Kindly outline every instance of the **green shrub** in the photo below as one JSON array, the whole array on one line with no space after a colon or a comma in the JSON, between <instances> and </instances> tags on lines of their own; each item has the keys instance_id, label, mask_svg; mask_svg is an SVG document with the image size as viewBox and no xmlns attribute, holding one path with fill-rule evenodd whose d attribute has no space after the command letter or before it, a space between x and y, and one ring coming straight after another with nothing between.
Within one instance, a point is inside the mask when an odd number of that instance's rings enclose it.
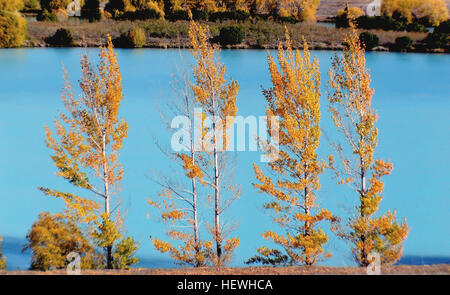
<instances>
[{"instance_id":1,"label":"green shrub","mask_svg":"<svg viewBox=\"0 0 450 295\"><path fill-rule=\"evenodd\" d=\"M106 268L117 269L129 269L133 265L139 262L138 258L134 257L135 253L138 249L138 245L133 238L128 237L124 238L119 232L115 223L110 220L105 213L102 217L102 222L97 224L97 229L90 234L97 246L105 249L108 254L111 253L111 266L108 262L105 266Z\"/></svg>"},{"instance_id":2,"label":"green shrub","mask_svg":"<svg viewBox=\"0 0 450 295\"><path fill-rule=\"evenodd\" d=\"M189 11L180 9L178 10L172 11L166 14L166 19L171 21L184 20L188 20L190 19L188 13L188 12ZM210 17L210 15L205 11L197 9L191 10L192 14L192 18L197 21L208 21Z\"/></svg>"},{"instance_id":3,"label":"green shrub","mask_svg":"<svg viewBox=\"0 0 450 295\"><path fill-rule=\"evenodd\" d=\"M445 48L449 46L449 36L450 34L446 33L436 32L430 33L427 36L424 40L424 42L428 48L433 48L431 49L440 48Z\"/></svg>"},{"instance_id":4,"label":"green shrub","mask_svg":"<svg viewBox=\"0 0 450 295\"><path fill-rule=\"evenodd\" d=\"M376 20L375 18L364 15L359 17L355 20L356 22L356 26L359 28L368 30L369 29L380 29L380 25L382 24L381 19L378 19L378 21L376 24Z\"/></svg>"},{"instance_id":5,"label":"green shrub","mask_svg":"<svg viewBox=\"0 0 450 295\"><path fill-rule=\"evenodd\" d=\"M124 12L126 5L126 0L110 0L105 6L104 10L110 13L114 16L117 12Z\"/></svg>"},{"instance_id":6,"label":"green shrub","mask_svg":"<svg viewBox=\"0 0 450 295\"><path fill-rule=\"evenodd\" d=\"M296 17L292 16L283 17L279 16L277 18L278 21L283 22L294 24L298 23L299 21Z\"/></svg>"},{"instance_id":7,"label":"green shrub","mask_svg":"<svg viewBox=\"0 0 450 295\"><path fill-rule=\"evenodd\" d=\"M450 39L449 41L450 31L450 20L445 21L447 22L443 22L438 26L437 26L431 34L430 32L426 38L425 38L424 42L428 48L447 48L449 45Z\"/></svg>"},{"instance_id":8,"label":"green shrub","mask_svg":"<svg viewBox=\"0 0 450 295\"><path fill-rule=\"evenodd\" d=\"M375 47L379 45L379 40L378 36L372 33L368 32L364 32L360 34L359 38L362 46L367 50L371 50Z\"/></svg>"},{"instance_id":9,"label":"green shrub","mask_svg":"<svg viewBox=\"0 0 450 295\"><path fill-rule=\"evenodd\" d=\"M189 16L187 11L185 10L175 10L166 15L166 19L171 20L169 21L184 20L189 20Z\"/></svg>"},{"instance_id":10,"label":"green shrub","mask_svg":"<svg viewBox=\"0 0 450 295\"><path fill-rule=\"evenodd\" d=\"M400 51L406 51L411 49L413 44L413 40L408 36L403 36L395 39L394 49Z\"/></svg>"},{"instance_id":11,"label":"green shrub","mask_svg":"<svg viewBox=\"0 0 450 295\"><path fill-rule=\"evenodd\" d=\"M39 0L24 0L24 5L23 10L28 10L26 11L33 10L40 10L40 5Z\"/></svg>"},{"instance_id":12,"label":"green shrub","mask_svg":"<svg viewBox=\"0 0 450 295\"><path fill-rule=\"evenodd\" d=\"M402 13L397 10L392 13L391 18L398 21L406 23L407 21L408 23L408 19L404 16L403 17Z\"/></svg>"},{"instance_id":13,"label":"green shrub","mask_svg":"<svg viewBox=\"0 0 450 295\"><path fill-rule=\"evenodd\" d=\"M438 33L443 33L450 34L450 20L446 20L448 21L443 22L438 26L435 28L433 32Z\"/></svg>"},{"instance_id":14,"label":"green shrub","mask_svg":"<svg viewBox=\"0 0 450 295\"><path fill-rule=\"evenodd\" d=\"M344 13L344 14L336 16L335 19L335 27L338 28L348 28L350 25L348 17L346 13Z\"/></svg>"},{"instance_id":15,"label":"green shrub","mask_svg":"<svg viewBox=\"0 0 450 295\"><path fill-rule=\"evenodd\" d=\"M37 21L41 21L56 22L58 21L58 19L56 15L50 12L46 9L44 9L38 14L37 19Z\"/></svg>"},{"instance_id":16,"label":"green shrub","mask_svg":"<svg viewBox=\"0 0 450 295\"><path fill-rule=\"evenodd\" d=\"M89 20L91 22L97 21L101 19L101 14L99 6L100 4L100 0L85 0L85 2L81 10L81 18Z\"/></svg>"},{"instance_id":17,"label":"green shrub","mask_svg":"<svg viewBox=\"0 0 450 295\"><path fill-rule=\"evenodd\" d=\"M146 36L145 32L142 28L138 27L131 29L125 33L124 33L119 37L113 40L113 43L115 47L122 48L142 48L146 43Z\"/></svg>"},{"instance_id":18,"label":"green shrub","mask_svg":"<svg viewBox=\"0 0 450 295\"><path fill-rule=\"evenodd\" d=\"M417 22L413 22L407 25L406 26L406 31L411 32L426 32L427 30L425 26L424 25Z\"/></svg>"},{"instance_id":19,"label":"green shrub","mask_svg":"<svg viewBox=\"0 0 450 295\"><path fill-rule=\"evenodd\" d=\"M227 26L223 27L220 29L220 33L217 39L217 40L222 46L229 45L234 45L242 43L244 37L244 33L242 28L240 26L234 25L230 25L232 26Z\"/></svg>"},{"instance_id":20,"label":"green shrub","mask_svg":"<svg viewBox=\"0 0 450 295\"><path fill-rule=\"evenodd\" d=\"M356 24L358 28L367 30L374 29L390 30L399 31L404 31L406 28L406 23L387 16L380 16L370 17L366 15L356 18Z\"/></svg>"},{"instance_id":21,"label":"green shrub","mask_svg":"<svg viewBox=\"0 0 450 295\"><path fill-rule=\"evenodd\" d=\"M256 255L250 258L246 261L245 260L245 264L257 264L270 265L274 267L279 266L289 266L289 257L278 250L274 249L275 250L271 250L267 249L262 248L258 249L257 248L258 255ZM269 251L265 252L263 251L266 250L266 249Z\"/></svg>"},{"instance_id":22,"label":"green shrub","mask_svg":"<svg viewBox=\"0 0 450 295\"><path fill-rule=\"evenodd\" d=\"M128 31L127 36L128 38L134 46L136 48L142 48L146 43L146 36L145 31L141 28L137 27Z\"/></svg>"},{"instance_id":23,"label":"green shrub","mask_svg":"<svg viewBox=\"0 0 450 295\"><path fill-rule=\"evenodd\" d=\"M250 14L247 12L243 10L237 10L233 12L234 15L234 19L240 21L245 21L249 19L250 18Z\"/></svg>"},{"instance_id":24,"label":"green shrub","mask_svg":"<svg viewBox=\"0 0 450 295\"><path fill-rule=\"evenodd\" d=\"M45 42L50 45L57 47L70 47L74 45L74 40L71 33L68 29L61 28L56 31L54 35L50 36L45 39Z\"/></svg>"},{"instance_id":25,"label":"green shrub","mask_svg":"<svg viewBox=\"0 0 450 295\"><path fill-rule=\"evenodd\" d=\"M40 3L41 9L46 9L49 11L61 9L63 9L65 10L72 0L40 0Z\"/></svg>"},{"instance_id":26,"label":"green shrub","mask_svg":"<svg viewBox=\"0 0 450 295\"><path fill-rule=\"evenodd\" d=\"M121 240L116 246L113 255L113 259L112 263L113 269L130 269L130 266L137 264L139 261L139 259L135 257L135 254L138 249L138 245L132 237L126 237Z\"/></svg>"},{"instance_id":27,"label":"green shrub","mask_svg":"<svg viewBox=\"0 0 450 295\"><path fill-rule=\"evenodd\" d=\"M193 19L198 21L200 20L204 21L208 21L209 19L209 13L205 11L196 9L195 9L193 10L192 11Z\"/></svg>"},{"instance_id":28,"label":"green shrub","mask_svg":"<svg viewBox=\"0 0 450 295\"><path fill-rule=\"evenodd\" d=\"M147 35L152 37L163 38L177 38L181 36L187 37L189 29L189 24L185 22L169 22L165 20L159 19L161 20L157 20L150 22L146 22L143 26Z\"/></svg>"},{"instance_id":29,"label":"green shrub","mask_svg":"<svg viewBox=\"0 0 450 295\"><path fill-rule=\"evenodd\" d=\"M6 12L0 11L0 48L5 48L20 47L25 40L27 33L27 24L25 18L21 17L19 13L13 12Z\"/></svg>"},{"instance_id":30,"label":"green shrub","mask_svg":"<svg viewBox=\"0 0 450 295\"><path fill-rule=\"evenodd\" d=\"M132 11L126 12L120 15L120 19L129 20L133 21L136 20L140 20L157 19L161 18L161 14L157 11L153 9L143 9L137 10L133 12Z\"/></svg>"},{"instance_id":31,"label":"green shrub","mask_svg":"<svg viewBox=\"0 0 450 295\"><path fill-rule=\"evenodd\" d=\"M250 15L247 11L241 10L237 10L233 12L234 15L234 19L238 21L246 21L250 19Z\"/></svg>"},{"instance_id":32,"label":"green shrub","mask_svg":"<svg viewBox=\"0 0 450 295\"><path fill-rule=\"evenodd\" d=\"M246 21L250 18L250 14L245 11L239 10L235 10L237 11L232 11L216 12L211 14L209 18L209 20L214 22L218 21L229 20Z\"/></svg>"}]
</instances>

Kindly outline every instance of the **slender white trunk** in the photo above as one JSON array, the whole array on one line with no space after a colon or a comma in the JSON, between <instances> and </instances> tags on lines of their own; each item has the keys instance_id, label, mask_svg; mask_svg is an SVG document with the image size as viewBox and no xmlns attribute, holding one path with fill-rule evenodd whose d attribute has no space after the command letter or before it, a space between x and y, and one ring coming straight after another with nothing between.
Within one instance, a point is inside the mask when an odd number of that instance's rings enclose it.
<instances>
[{"instance_id":1,"label":"slender white trunk","mask_svg":"<svg viewBox=\"0 0 450 295\"><path fill-rule=\"evenodd\" d=\"M103 129L102 142L102 146L103 168L103 176L104 188L105 210L106 215L107 213L107 218L110 219L110 203L109 180L109 172L107 160L106 149L106 135L104 130ZM106 248L106 252L107 252L106 256L107 264L107 269L112 269L112 245L108 245Z\"/></svg>"},{"instance_id":2,"label":"slender white trunk","mask_svg":"<svg viewBox=\"0 0 450 295\"><path fill-rule=\"evenodd\" d=\"M192 178L192 198L193 204L192 202L193 212L193 221L194 241L194 246L195 252L197 255L200 251L199 231L198 228L198 216L197 199L196 182L195 178L196 177ZM192 162L195 166L195 153L194 149L193 144L191 144ZM196 266L199 266L197 262L196 261Z\"/></svg>"},{"instance_id":3,"label":"slender white trunk","mask_svg":"<svg viewBox=\"0 0 450 295\"><path fill-rule=\"evenodd\" d=\"M214 139L213 146L214 168L214 198L215 234L217 261L218 266L221 266L222 248L222 240L220 226L220 182L219 167L217 141L216 111L216 104L215 95L213 95L213 110L212 114L213 118L213 141Z\"/></svg>"},{"instance_id":4,"label":"slender white trunk","mask_svg":"<svg viewBox=\"0 0 450 295\"><path fill-rule=\"evenodd\" d=\"M363 160L360 156L361 171L360 172L360 199L361 197L360 204L360 209L361 213L360 214L362 218L366 218L365 214L363 213L364 209L364 205L361 198L365 197L366 193L366 172L364 168L362 166L363 164ZM367 263L368 255L371 253L366 253L365 247L364 246L361 250L361 261L363 266L366 266L366 261ZM361 233L360 238L361 241L364 245L366 241L366 237L365 233Z\"/></svg>"},{"instance_id":5,"label":"slender white trunk","mask_svg":"<svg viewBox=\"0 0 450 295\"><path fill-rule=\"evenodd\" d=\"M216 148L214 147L214 174L215 196L215 226L216 244L218 260L219 264L220 264L222 252L221 234L220 229L220 185L218 167L218 154Z\"/></svg>"},{"instance_id":6,"label":"slender white trunk","mask_svg":"<svg viewBox=\"0 0 450 295\"><path fill-rule=\"evenodd\" d=\"M196 179L194 176L191 181L192 187L192 197L193 217L193 221L194 243L194 250L197 256L201 249L199 234L198 221L198 211L197 198L196 183ZM192 122L190 101L188 95L185 96L186 108L187 113L189 116L190 128L190 132L191 141L190 143L192 164L195 165L196 158L195 141L196 141L194 128L197 126L192 126ZM196 262L196 266L200 266L197 260ZM194 112L194 122L195 120L195 110Z\"/></svg>"},{"instance_id":7,"label":"slender white trunk","mask_svg":"<svg viewBox=\"0 0 450 295\"><path fill-rule=\"evenodd\" d=\"M106 134L103 134L102 143L102 147L103 167L103 178L104 186L105 206L105 212L109 217L110 211L110 204L109 183L109 175L107 159L106 150Z\"/></svg>"}]
</instances>

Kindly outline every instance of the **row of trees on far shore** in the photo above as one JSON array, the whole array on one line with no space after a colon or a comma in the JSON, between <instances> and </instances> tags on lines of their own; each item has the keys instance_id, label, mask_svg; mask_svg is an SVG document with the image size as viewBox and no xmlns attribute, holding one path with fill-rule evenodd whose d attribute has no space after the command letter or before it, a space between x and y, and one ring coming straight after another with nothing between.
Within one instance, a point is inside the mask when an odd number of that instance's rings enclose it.
<instances>
[{"instance_id":1,"label":"row of trees on far shore","mask_svg":"<svg viewBox=\"0 0 450 295\"><path fill-rule=\"evenodd\" d=\"M100 9L101 0L84 0L81 12L81 17L93 21L98 21L103 17L107 18L136 20L164 18L171 20L188 20L188 10L193 11L193 17L198 20L210 20L227 18L246 19L256 15L286 19L305 21L316 21L315 14L321 0L226 0L222 1L210 0L205 1L199 0L111 0L106 3L104 10ZM60 10L65 10L71 0L40 0L40 4L34 9L41 9L40 20L56 20L56 14Z\"/></svg>"},{"instance_id":2,"label":"row of trees on far shore","mask_svg":"<svg viewBox=\"0 0 450 295\"><path fill-rule=\"evenodd\" d=\"M120 26L120 36L114 35L113 43L115 47L137 48L147 46L147 37L171 38L186 37L190 10L194 20L218 23L219 29L213 28L214 33L213 40L223 46L249 43L256 37L258 47L264 47L265 41L276 37L271 29L273 23L294 25L299 22L315 22L320 0L207 0L111 0L107 2L99 0L82 0L79 15L82 20L93 22L102 20L129 21L148 21L134 23L125 30ZM448 9L444 0L382 0L381 16L368 16L363 8L348 5L339 10L336 16L327 21L334 21L337 28L348 28L353 21L360 30L371 30L372 36L383 33L374 30L408 32L393 44L383 41L383 46L398 51L428 51L438 49L449 50L449 30ZM61 47L78 46L84 44L83 28L78 21L68 22L68 7L73 4L71 0L0 0L0 48L12 48L35 44L42 41L50 46ZM28 28L26 19L20 12L37 14L36 20L40 22L61 22L61 27L50 35L42 36L35 28L36 24L30 24L30 35L27 39ZM426 37L420 41L410 32L428 33ZM98 26L95 31L98 36L104 34L103 26ZM428 31L430 26L434 27L434 31ZM340 36L342 32L336 31L336 35ZM164 28L161 32L161 23ZM375 47L365 49L370 50Z\"/></svg>"},{"instance_id":3,"label":"row of trees on far shore","mask_svg":"<svg viewBox=\"0 0 450 295\"><path fill-rule=\"evenodd\" d=\"M321 3L321 0L204 0L110 0L103 6L101 0L83 0L81 10L81 17L90 21L99 21L102 17L107 18L137 20L163 18L170 20L188 20L188 10L192 11L195 20L219 20L228 19L245 20L251 17L257 17L277 19L283 21L295 22L299 21L304 22L316 21L316 13ZM437 26L441 22L448 19L448 10L444 0L383 0L381 4L381 15L388 17L401 18L410 23L415 19L420 19L428 24ZM71 0L8 0L8 2L20 3L20 7L29 11L40 11L38 20L45 21L54 21L58 19L57 15L63 15ZM365 16L365 11L359 7L351 7L350 15L356 17ZM338 16L344 14L344 8L338 12Z\"/></svg>"},{"instance_id":4,"label":"row of trees on far shore","mask_svg":"<svg viewBox=\"0 0 450 295\"><path fill-rule=\"evenodd\" d=\"M292 49L289 33L286 28L286 42L279 44L277 59L269 54L268 62L272 86L263 92L267 102L268 140L259 141L265 151L278 153L279 157L264 166L254 164L255 189L266 198L265 207L279 230L264 231L261 236L275 244L276 248L262 247L246 262L276 265L314 265L332 255L323 249L328 241L327 229L350 243L355 261L361 266L369 266L371 253L378 253L383 264L392 264L400 259L409 229L405 221L398 223L395 212L379 213L378 209L383 196L383 177L390 174L393 168L392 163L374 158L379 130L375 126L377 116L371 105L374 90L370 87L371 80L365 62L365 52L354 29L344 38L347 46L343 53L334 57L330 72L329 111L336 128L346 141L343 145L333 144L333 155L326 159L319 158L317 151L321 140L320 113L321 82L318 59L311 57L306 40L302 52ZM32 251L31 269L44 270L66 267L69 252L80 253L82 268L127 269L140 261L135 257L138 246L135 240L125 234L119 196L124 170L119 160L119 153L128 134L128 123L118 114L123 97L120 68L109 37L107 47L101 48L98 65L93 65L86 55L82 57L79 85L82 95L77 96L66 71L62 98L66 111L59 114L53 128L45 128L46 143L59 176L75 187L72 193L45 187L38 188L46 195L62 200L65 210L54 214L42 212L29 231L25 248ZM188 136L192 145L200 135L204 148L199 150L190 145L187 151L175 152L158 142L162 152L179 167L179 174L163 172L152 179L161 188L158 194L149 198L148 202L158 214L167 231L167 237L149 237L155 248L173 258L178 263L194 266L223 266L228 264L241 239L233 234L235 227L224 212L240 197L240 186L233 178L232 160L225 150L230 141L222 131L234 123L224 119L237 115L238 82L226 77L226 67L219 59L217 47L210 43L209 28L191 19L189 34L195 65L174 83L175 97L173 101L166 101L168 113L164 116L184 115L193 121L197 107L202 109L199 135L192 131ZM357 204L349 218L340 217L325 208L321 208L317 199L323 197L320 191L320 177L326 168L334 171L339 184L347 186L353 191ZM271 117L279 117L279 128L271 128ZM210 220L199 222L199 215L210 216ZM206 124L207 117L220 118Z\"/></svg>"}]
</instances>

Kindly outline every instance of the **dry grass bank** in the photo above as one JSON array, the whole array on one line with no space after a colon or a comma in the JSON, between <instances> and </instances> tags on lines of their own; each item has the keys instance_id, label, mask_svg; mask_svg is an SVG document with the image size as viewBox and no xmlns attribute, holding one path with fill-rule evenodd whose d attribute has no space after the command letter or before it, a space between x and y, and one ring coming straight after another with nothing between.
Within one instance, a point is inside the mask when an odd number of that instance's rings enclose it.
<instances>
[{"instance_id":1,"label":"dry grass bank","mask_svg":"<svg viewBox=\"0 0 450 295\"><path fill-rule=\"evenodd\" d=\"M107 33L114 38L136 26L144 28L147 35L147 42L145 47L166 48L185 48L189 46L188 31L189 22L183 21L171 22L163 20L153 20L132 22L128 21L121 21L105 20L94 23L83 21L70 21L61 23L43 22L30 22L28 26L28 39L25 45L29 47L42 47L47 46L44 39L49 36L53 35L58 28L65 28L71 31L77 46L95 47L105 44ZM338 50L343 48L342 38L347 29L336 29L335 27L318 24L288 24L287 26L292 36L294 48L302 48L302 37L303 35L313 49L319 49ZM284 39L284 24L267 21L261 21L254 23L247 22L240 24L245 32L244 42L231 48L276 48L279 41ZM411 33L376 30L371 31L379 36L381 46L387 46L395 41L397 37L408 35L417 43L426 38L426 33ZM222 26L234 23L232 20L221 23L208 23L213 36L217 36Z\"/></svg>"},{"instance_id":2,"label":"dry grass bank","mask_svg":"<svg viewBox=\"0 0 450 295\"><path fill-rule=\"evenodd\" d=\"M271 267L244 267L242 268L224 268L220 269L210 268L204 268L156 269L132 269L128 271L81 271L85 275L362 275L366 274L366 269L357 267L279 267L275 268ZM409 266L388 266L382 267L381 274L388 275L450 275L450 265L446 264L441 265ZM65 270L59 270L55 271L44 272L26 271L0 271L0 275L60 275L65 274Z\"/></svg>"}]
</instances>

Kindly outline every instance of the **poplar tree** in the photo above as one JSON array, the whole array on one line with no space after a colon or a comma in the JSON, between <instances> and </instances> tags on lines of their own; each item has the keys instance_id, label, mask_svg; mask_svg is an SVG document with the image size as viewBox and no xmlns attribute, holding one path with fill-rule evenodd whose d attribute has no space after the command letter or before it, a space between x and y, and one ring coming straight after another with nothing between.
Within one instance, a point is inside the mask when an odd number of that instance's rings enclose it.
<instances>
[{"instance_id":1,"label":"poplar tree","mask_svg":"<svg viewBox=\"0 0 450 295\"><path fill-rule=\"evenodd\" d=\"M58 171L56 174L78 188L77 193L64 192L47 188L39 188L47 195L62 199L65 205L65 215L67 219L86 224L94 225L103 233L91 235L100 239L97 243L106 249L106 268L113 268L113 245L119 238L114 230L105 231L114 227L120 227L121 221L120 212L111 207L118 205L117 196L123 176L123 169L119 161L119 152L128 133L128 123L123 119L119 118L119 109L123 96L121 83L122 79L116 55L109 35L107 48L101 48L99 55L100 60L97 66L92 65L87 56L83 56L81 60L81 68L82 76L79 82L82 93L81 97L76 97L67 73L64 74L66 80L62 95L66 113L60 113L55 120L56 135L46 126L46 143L53 153L51 157ZM112 213L116 213L115 219Z\"/></svg>"},{"instance_id":2,"label":"poplar tree","mask_svg":"<svg viewBox=\"0 0 450 295\"><path fill-rule=\"evenodd\" d=\"M189 76L183 69L178 78L173 80L174 99L166 99L167 112L161 114L162 119L168 129L177 140L179 139L173 130L173 125L167 120L172 116L178 116L183 115L188 121L179 132L185 136L182 143L176 142L182 146L181 151L175 152L168 150L158 143L160 149L182 172L183 176L178 179L178 170L170 175L163 175L153 180L162 188L157 197L148 199L148 203L153 207L159 210L159 215L163 223L167 225L167 235L172 241L166 241L156 238L151 238L155 248L163 253L167 253L180 264L185 264L197 267L208 265L213 248L212 241L201 239L200 213L204 211L201 205L201 190L205 185L204 179L205 175L201 168L203 157L202 153L196 149L195 144L202 137L197 138L195 128L201 127L192 125L195 121L195 108L199 106L195 100ZM201 117L196 119L200 121Z\"/></svg>"},{"instance_id":3,"label":"poplar tree","mask_svg":"<svg viewBox=\"0 0 450 295\"><path fill-rule=\"evenodd\" d=\"M335 55L329 74L330 78L329 82L330 92L328 96L330 104L329 108L334 124L345 140L345 146L333 143L338 159L336 167L334 157L330 156L330 165L335 171L340 184L347 184L354 192L358 200L355 212L349 219L346 227L340 230L339 235L352 244L352 252L356 261L362 266L368 266L371 262L368 256L373 252L380 254L382 263L393 264L401 258L403 243L407 236L409 230L406 221L400 223L396 221L396 213L389 211L385 214L378 214L379 205L383 197L384 184L381 177L391 174L394 165L387 161L374 159L375 148L378 144L378 130L375 125L378 117L372 106L372 100L374 92L370 85L371 81L370 75L366 67L365 52L360 43L356 30L352 28L351 32L343 38L347 46L344 50L342 56Z\"/></svg>"},{"instance_id":4,"label":"poplar tree","mask_svg":"<svg viewBox=\"0 0 450 295\"><path fill-rule=\"evenodd\" d=\"M235 249L239 244L239 239L235 237L230 238L226 237L232 229L226 228L221 218L234 200L240 196L240 188L231 181L229 162L226 152L229 141L227 137L227 131L233 123L237 111L236 102L239 86L237 82L231 79L228 84L225 77L226 67L218 60L218 49L209 43L210 36L209 29L193 21L191 12L191 20L189 34L191 45L191 52L196 62L193 72L193 79L192 88L195 100L203 110L204 117L202 129L202 133L205 133L202 142L205 159L209 158L209 161L204 161L204 165L201 166L205 176L203 181L212 189L213 201L214 224L209 226L209 230L213 237L215 245L214 257L212 257L213 264L220 267L229 261ZM206 120L208 115L212 122L207 127Z\"/></svg>"},{"instance_id":5,"label":"poplar tree","mask_svg":"<svg viewBox=\"0 0 450 295\"><path fill-rule=\"evenodd\" d=\"M266 231L262 235L265 239L270 240L282 247L287 255L281 255L281 251L269 249L265 247L258 249L260 256L248 262L279 263L313 265L321 259L329 256L322 247L328 241L328 237L318 225L323 221L329 221L334 222L338 220L326 209L320 208L316 202L317 195L320 188L319 177L323 172L325 165L325 161L319 159L317 153L320 141L321 132L320 127L320 80L319 63L317 58L311 58L307 43L304 40L304 49L302 55L299 50L293 51L289 34L286 28L286 50L280 42L278 49L278 66L272 55L268 56L269 69L273 86L269 89L263 91L268 103L266 110L268 122L274 116L279 116L279 129L268 128L270 138L279 142L278 157L268 164L268 172L264 173L258 164L254 164L254 170L258 183L254 184L259 193L267 194L271 199L264 206L272 215L274 222L281 228L282 232ZM262 142L262 146L268 146L270 142Z\"/></svg>"}]
</instances>

